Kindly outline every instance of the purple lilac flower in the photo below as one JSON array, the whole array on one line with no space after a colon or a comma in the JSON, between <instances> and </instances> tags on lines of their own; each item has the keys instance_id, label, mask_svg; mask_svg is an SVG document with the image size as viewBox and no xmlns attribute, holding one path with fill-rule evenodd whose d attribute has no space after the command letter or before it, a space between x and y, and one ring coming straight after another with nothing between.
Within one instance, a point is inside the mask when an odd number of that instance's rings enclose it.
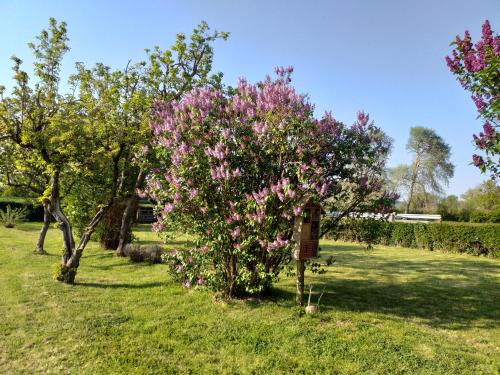
<instances>
[{"instance_id":1,"label":"purple lilac flower","mask_svg":"<svg viewBox=\"0 0 500 375\"><path fill-rule=\"evenodd\" d=\"M170 213L174 208L173 204L171 203L166 203L163 209L163 213L166 214Z\"/></svg>"}]
</instances>

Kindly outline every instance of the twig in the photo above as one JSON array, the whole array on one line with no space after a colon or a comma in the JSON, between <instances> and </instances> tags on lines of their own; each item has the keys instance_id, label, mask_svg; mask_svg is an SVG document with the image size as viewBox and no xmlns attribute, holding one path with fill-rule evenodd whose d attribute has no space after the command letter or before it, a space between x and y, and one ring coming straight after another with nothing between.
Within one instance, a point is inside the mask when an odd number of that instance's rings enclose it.
<instances>
[{"instance_id":1,"label":"twig","mask_svg":"<svg viewBox=\"0 0 500 375\"><path fill-rule=\"evenodd\" d=\"M319 307L320 301L325 291L326 286L324 286L321 294L319 298L318 299L317 305L319 309Z\"/></svg>"},{"instance_id":2,"label":"twig","mask_svg":"<svg viewBox=\"0 0 500 375\"><path fill-rule=\"evenodd\" d=\"M309 289L308 305L309 307L311 304L311 295L313 286L314 285L310 284Z\"/></svg>"}]
</instances>

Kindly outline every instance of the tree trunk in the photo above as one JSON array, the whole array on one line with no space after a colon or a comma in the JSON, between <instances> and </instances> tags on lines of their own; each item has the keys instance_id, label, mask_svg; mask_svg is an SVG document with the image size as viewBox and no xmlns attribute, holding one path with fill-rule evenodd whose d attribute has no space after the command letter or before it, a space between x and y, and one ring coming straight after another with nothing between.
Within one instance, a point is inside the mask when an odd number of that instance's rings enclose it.
<instances>
[{"instance_id":1,"label":"tree trunk","mask_svg":"<svg viewBox=\"0 0 500 375\"><path fill-rule=\"evenodd\" d=\"M124 249L125 246L129 241L133 219L136 215L138 207L139 200L139 196L137 194L137 190L141 188L146 176L146 171L141 170L138 175L136 181L133 194L128 201L122 217L122 221L120 231L118 249L117 247L116 254L119 256L125 256Z\"/></svg>"},{"instance_id":2,"label":"tree trunk","mask_svg":"<svg viewBox=\"0 0 500 375\"><path fill-rule=\"evenodd\" d=\"M47 232L50 224L51 219L51 215L49 211L49 202L45 201L43 202L44 214L44 219L42 227L39 236L36 247L35 252L39 254L47 254L47 253L44 248L44 243L46 235Z\"/></svg>"},{"instance_id":3,"label":"tree trunk","mask_svg":"<svg viewBox=\"0 0 500 375\"><path fill-rule=\"evenodd\" d=\"M296 299L296 303L301 306L303 305L304 285L305 260L297 260L297 277L296 284L297 288Z\"/></svg>"},{"instance_id":4,"label":"tree trunk","mask_svg":"<svg viewBox=\"0 0 500 375\"><path fill-rule=\"evenodd\" d=\"M84 250L90 239L92 234L104 215L107 209L112 203L112 201L99 210L84 231L75 250L71 256L67 261L64 266L66 272L66 276L64 280L60 280L70 284L74 284L75 277L80 260Z\"/></svg>"},{"instance_id":5,"label":"tree trunk","mask_svg":"<svg viewBox=\"0 0 500 375\"><path fill-rule=\"evenodd\" d=\"M75 244L70 223L61 208L60 202L59 189L59 182L60 172L58 169L54 174L52 180L52 184L51 195L48 207L49 213L58 221L58 226L62 233L63 243L63 252L61 262L62 266L68 261L72 254Z\"/></svg>"},{"instance_id":6,"label":"tree trunk","mask_svg":"<svg viewBox=\"0 0 500 375\"><path fill-rule=\"evenodd\" d=\"M90 239L92 234L103 217L109 207L112 206L116 198L117 191L119 184L119 162L124 147L122 144L119 151L113 158L113 179L109 201L100 208L85 229L76 248L75 245L70 224L60 207L59 188L59 180L60 170L54 172L50 205L52 214L60 224L59 227L63 233L64 249L61 261L61 266L56 276L57 280L70 284L74 284L75 279L80 260L84 250Z\"/></svg>"},{"instance_id":7,"label":"tree trunk","mask_svg":"<svg viewBox=\"0 0 500 375\"><path fill-rule=\"evenodd\" d=\"M415 187L418 173L418 170L420 166L420 156L417 152L417 155L413 166L411 180L410 185L410 189L407 203L405 211L406 214L410 213L409 212L411 201L413 197Z\"/></svg>"},{"instance_id":8,"label":"tree trunk","mask_svg":"<svg viewBox=\"0 0 500 375\"><path fill-rule=\"evenodd\" d=\"M48 206L49 211L52 215L59 223L58 227L62 231L63 243L63 251L60 268L56 276L57 280L70 284L74 283L77 270L81 256L93 232L99 223L107 208L113 203L113 199L106 205L99 210L85 230L80 240L76 249L71 226L69 221L61 209L59 191L59 178L60 172L56 171L53 176L52 183L51 197Z\"/></svg>"}]
</instances>

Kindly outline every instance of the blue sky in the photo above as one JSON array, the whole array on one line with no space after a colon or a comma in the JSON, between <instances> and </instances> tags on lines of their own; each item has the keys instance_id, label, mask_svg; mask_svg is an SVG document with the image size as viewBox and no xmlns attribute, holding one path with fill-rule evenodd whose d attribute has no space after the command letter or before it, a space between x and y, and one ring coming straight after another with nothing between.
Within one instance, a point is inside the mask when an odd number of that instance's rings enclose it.
<instances>
[{"instance_id":1,"label":"blue sky","mask_svg":"<svg viewBox=\"0 0 500 375\"><path fill-rule=\"evenodd\" d=\"M206 20L212 28L231 32L230 40L216 44L214 70L224 72L226 84L234 84L239 76L245 76L251 81L260 80L277 65L291 65L295 66L294 83L299 92L308 94L319 115L330 109L336 118L350 124L359 109L365 110L395 141L389 165L411 162L405 148L410 126L419 125L433 128L451 145L456 172L447 190L448 194L460 194L486 179L469 162L474 149L471 141L472 135L482 124L477 120L474 104L451 75L443 59L450 50L449 44L457 34L469 28L473 38L477 38L484 20L489 19L495 31L500 28L500 0L454 1L450 0L310 1L244 1L238 0L202 1L14 1L0 0L0 82L9 88L11 73L10 56L14 53L29 64L31 57L26 45L41 29L46 27L50 16L68 23L71 50L66 59L63 75L67 76L73 70L74 62L83 61L89 64L103 62L114 67L124 67L128 59L137 60L144 58L144 48L160 45L165 48L171 45L177 32L189 33L200 20Z\"/></svg>"}]
</instances>

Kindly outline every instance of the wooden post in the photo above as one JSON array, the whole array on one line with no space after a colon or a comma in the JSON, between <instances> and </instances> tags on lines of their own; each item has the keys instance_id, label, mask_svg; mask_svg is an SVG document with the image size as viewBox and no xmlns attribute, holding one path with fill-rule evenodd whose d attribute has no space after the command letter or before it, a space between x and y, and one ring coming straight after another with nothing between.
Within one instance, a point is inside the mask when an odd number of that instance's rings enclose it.
<instances>
[{"instance_id":1,"label":"wooden post","mask_svg":"<svg viewBox=\"0 0 500 375\"><path fill-rule=\"evenodd\" d=\"M305 260L297 260L297 277L296 284L297 288L296 299L296 303L301 306L303 305L304 285Z\"/></svg>"}]
</instances>

